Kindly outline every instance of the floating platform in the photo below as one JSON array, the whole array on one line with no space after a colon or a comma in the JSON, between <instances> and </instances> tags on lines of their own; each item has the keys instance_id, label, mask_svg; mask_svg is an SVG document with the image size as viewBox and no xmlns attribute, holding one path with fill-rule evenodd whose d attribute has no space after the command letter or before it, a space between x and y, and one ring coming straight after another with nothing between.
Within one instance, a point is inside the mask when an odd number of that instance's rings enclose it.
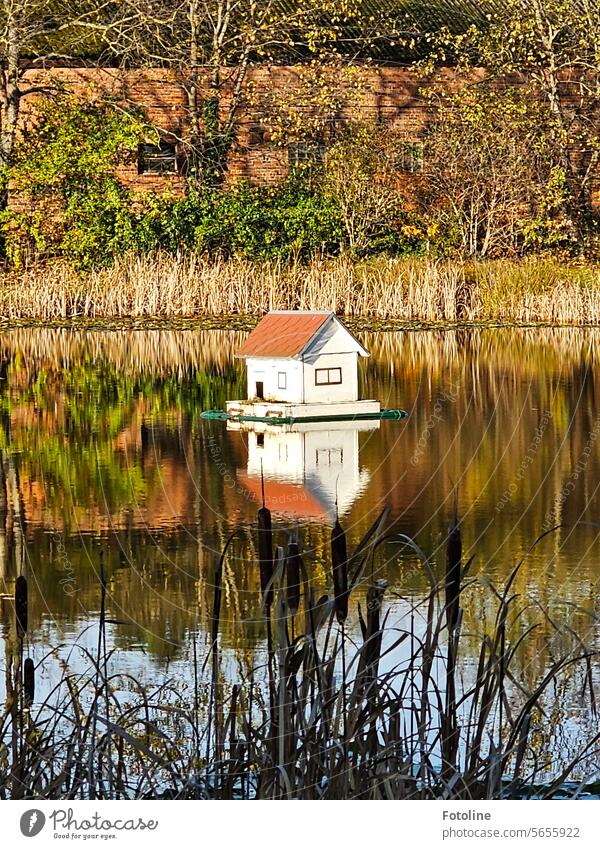
<instances>
[{"instance_id":1,"label":"floating platform","mask_svg":"<svg viewBox=\"0 0 600 849\"><path fill-rule=\"evenodd\" d=\"M325 423L339 421L361 421L390 419L399 420L407 416L403 410L381 410L379 401L366 400L351 402L298 404L281 402L255 401L227 401L226 411L212 410L202 412L201 417L205 419L220 420L231 422L249 422L287 425L297 423Z\"/></svg>"}]
</instances>

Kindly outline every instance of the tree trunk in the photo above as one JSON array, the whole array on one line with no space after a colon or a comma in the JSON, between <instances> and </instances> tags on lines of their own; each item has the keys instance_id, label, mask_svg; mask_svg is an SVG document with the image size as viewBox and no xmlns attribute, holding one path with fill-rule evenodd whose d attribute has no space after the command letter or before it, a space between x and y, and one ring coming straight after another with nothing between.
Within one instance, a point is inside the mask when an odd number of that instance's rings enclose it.
<instances>
[{"instance_id":1,"label":"tree trunk","mask_svg":"<svg viewBox=\"0 0 600 849\"><path fill-rule=\"evenodd\" d=\"M189 9L190 36L189 55L190 67L186 87L186 93L188 106L190 131L189 146L189 176L193 181L197 180L201 166L202 152L202 139L200 101L201 97L199 87L200 82L199 77L198 23L199 17L198 0L190 0Z\"/></svg>"},{"instance_id":2,"label":"tree trunk","mask_svg":"<svg viewBox=\"0 0 600 849\"><path fill-rule=\"evenodd\" d=\"M20 88L20 76L19 61L20 57L19 42L16 28L12 20L8 25L7 36L8 46L6 58L6 66L2 72L2 83L0 90L1 123L0 130L0 167L5 171L12 162L21 95ZM0 194L0 209L5 209L8 204L8 185L3 182Z\"/></svg>"}]
</instances>

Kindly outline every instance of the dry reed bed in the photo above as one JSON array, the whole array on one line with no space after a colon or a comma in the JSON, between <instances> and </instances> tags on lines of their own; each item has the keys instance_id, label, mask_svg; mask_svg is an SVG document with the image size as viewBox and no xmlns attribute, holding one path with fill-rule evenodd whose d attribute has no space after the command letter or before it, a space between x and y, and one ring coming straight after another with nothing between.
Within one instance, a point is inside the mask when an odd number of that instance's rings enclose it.
<instances>
[{"instance_id":1,"label":"dry reed bed","mask_svg":"<svg viewBox=\"0 0 600 849\"><path fill-rule=\"evenodd\" d=\"M600 272L597 266L573 267L547 260L516 262L463 263L425 259L379 259L356 263L344 258L288 267L269 263L256 264L243 260L210 260L190 255L181 258L161 254L144 257L124 257L111 267L80 276L61 263L6 275L0 291L0 314L7 320L29 319L48 320L84 318L175 317L206 315L259 315L270 309L332 309L341 314L371 318L428 321L463 321L552 322L577 325L600 323Z\"/></svg>"}]
</instances>

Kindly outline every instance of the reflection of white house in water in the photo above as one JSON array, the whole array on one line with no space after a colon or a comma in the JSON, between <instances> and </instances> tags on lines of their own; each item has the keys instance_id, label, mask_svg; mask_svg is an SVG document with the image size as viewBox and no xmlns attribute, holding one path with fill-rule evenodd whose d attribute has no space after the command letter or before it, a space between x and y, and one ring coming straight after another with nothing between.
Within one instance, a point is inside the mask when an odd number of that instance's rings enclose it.
<instances>
[{"instance_id":1,"label":"reflection of white house in water","mask_svg":"<svg viewBox=\"0 0 600 849\"><path fill-rule=\"evenodd\" d=\"M273 512L300 518L331 520L335 517L336 494L340 516L347 511L365 488L369 479L368 471L359 467L359 432L379 428L379 420L359 422L333 422L325 426L321 423L300 423L293 425L273 425L253 423L228 423L228 429L243 429L247 433L248 445L247 473L238 476L258 501L261 497L261 469L264 476L266 504Z\"/></svg>"}]
</instances>

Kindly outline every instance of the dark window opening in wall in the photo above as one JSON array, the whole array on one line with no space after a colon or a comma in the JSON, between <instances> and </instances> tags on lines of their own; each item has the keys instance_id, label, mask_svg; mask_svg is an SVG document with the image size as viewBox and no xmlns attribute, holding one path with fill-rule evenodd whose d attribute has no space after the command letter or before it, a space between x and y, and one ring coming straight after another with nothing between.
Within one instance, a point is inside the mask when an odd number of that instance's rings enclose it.
<instances>
[{"instance_id":1,"label":"dark window opening in wall","mask_svg":"<svg viewBox=\"0 0 600 849\"><path fill-rule=\"evenodd\" d=\"M327 151L327 145L302 142L297 142L288 146L288 160L290 167L297 167L305 165L314 165L322 162Z\"/></svg>"},{"instance_id":2,"label":"dark window opening in wall","mask_svg":"<svg viewBox=\"0 0 600 849\"><path fill-rule=\"evenodd\" d=\"M424 166L424 147L423 142L415 141L413 142L406 142L402 144L398 163L398 167L402 170L408 173L422 173Z\"/></svg>"},{"instance_id":3,"label":"dark window opening in wall","mask_svg":"<svg viewBox=\"0 0 600 849\"><path fill-rule=\"evenodd\" d=\"M250 148L260 147L265 144L266 138L266 128L259 125L251 125L248 130L248 139L247 143Z\"/></svg>"},{"instance_id":4,"label":"dark window opening in wall","mask_svg":"<svg viewBox=\"0 0 600 849\"><path fill-rule=\"evenodd\" d=\"M326 385L334 385L342 383L342 369L338 367L333 368L315 369L315 384L319 386Z\"/></svg>"},{"instance_id":5,"label":"dark window opening in wall","mask_svg":"<svg viewBox=\"0 0 600 849\"><path fill-rule=\"evenodd\" d=\"M162 143L158 145L146 144L140 144L138 152L138 173L173 174L177 173L177 156L175 144L169 143Z\"/></svg>"},{"instance_id":6,"label":"dark window opening in wall","mask_svg":"<svg viewBox=\"0 0 600 849\"><path fill-rule=\"evenodd\" d=\"M264 434L260 433L258 434L257 435L257 447L262 448L264 447L265 442L264 438Z\"/></svg>"}]
</instances>

